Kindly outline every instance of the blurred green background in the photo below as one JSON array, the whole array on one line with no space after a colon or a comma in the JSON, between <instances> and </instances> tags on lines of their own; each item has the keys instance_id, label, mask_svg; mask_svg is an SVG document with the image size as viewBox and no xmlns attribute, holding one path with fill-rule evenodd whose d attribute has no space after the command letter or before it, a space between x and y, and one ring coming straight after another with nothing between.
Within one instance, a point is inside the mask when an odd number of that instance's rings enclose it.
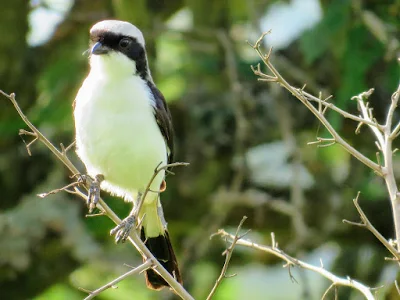
<instances>
[{"instance_id":1,"label":"blurred green background","mask_svg":"<svg viewBox=\"0 0 400 300\"><path fill-rule=\"evenodd\" d=\"M394 236L390 206L384 183L368 169L337 146L322 148L306 145L318 136L329 136L302 104L277 85L258 82L249 66L260 61L246 41L254 42L263 31L273 30L265 39L266 47L274 46L272 62L291 84L300 87L307 83L306 90L314 94L334 95L333 102L343 109L356 113L356 106L350 97L372 87L376 88L371 100L376 118L382 121L400 77L397 58L400 52L400 0L294 0L290 1L256 0L205 1L197 0L74 0L0 0L0 90L16 93L18 102L34 124L55 144L70 144L74 138L71 103L87 71L88 29L97 21L110 18L130 21L142 30L146 39L149 61L156 84L166 97L173 116L176 138L176 160L190 162L190 167L175 169L177 175L168 177L168 190L162 196L166 218L184 277L185 286L196 299L205 299L220 271L225 258L220 255L227 245L219 238L208 239L220 227L233 232L244 214L249 217L244 227L253 231L246 237L263 244L270 244L270 233L274 232L281 248L304 261L319 265L321 257L325 267L340 276L349 276L377 289L377 299L400 299L393 284L399 267L383 258L389 254L368 231L341 223L342 219L359 220L351 199L361 190L360 203L373 224L387 239ZM30 158L18 129L26 128L9 101L2 96L0 106L0 299L83 299L86 295L77 288L93 290L129 270L124 264L138 265L142 259L130 245L115 245L108 232L114 225L105 217L84 218L87 211L83 201L64 192L40 200L36 195L67 184L71 180L66 169L43 145L33 144ZM277 258L253 250L236 247L228 273L237 273L236 277L224 280L214 299L319 299L330 283L317 274L296 269L292 271L297 283L291 281L288 271ZM146 289L142 275L125 279L117 288L102 293L97 299L176 299L169 291L155 292ZM330 112L328 116L333 125L355 147L373 159L376 151L373 138L365 127L358 136L354 134L356 124ZM104 194L105 200L122 217L126 216L130 206ZM359 293L346 288L339 288L339 299L362 299ZM83 170L82 165L72 150L69 157ZM394 170L400 173L400 159L396 157ZM335 299L332 292L326 299Z\"/></svg>"}]
</instances>

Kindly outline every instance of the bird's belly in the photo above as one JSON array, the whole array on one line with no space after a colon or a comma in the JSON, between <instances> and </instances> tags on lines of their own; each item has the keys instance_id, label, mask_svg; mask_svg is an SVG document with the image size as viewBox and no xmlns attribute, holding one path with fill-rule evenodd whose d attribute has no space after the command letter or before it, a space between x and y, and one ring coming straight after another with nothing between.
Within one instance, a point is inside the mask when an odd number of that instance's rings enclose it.
<instances>
[{"instance_id":1,"label":"bird's belly","mask_svg":"<svg viewBox=\"0 0 400 300\"><path fill-rule=\"evenodd\" d=\"M145 99L125 99L120 95L114 93L107 101L89 101L81 108L83 112L78 119L76 115L78 153L86 166L89 174L94 175L101 174L105 176L104 188L114 194L125 197L129 200L134 197L137 191L144 191L152 176L156 167L161 163L166 165L167 155L165 142L159 129L149 103L134 103ZM165 174L161 172L154 181L151 188L158 190Z\"/></svg>"},{"instance_id":2,"label":"bird's belly","mask_svg":"<svg viewBox=\"0 0 400 300\"><path fill-rule=\"evenodd\" d=\"M145 122L140 122L142 118L138 117L135 121L118 118L110 118L103 123L98 125L90 131L94 138L87 138L87 153L92 165L97 168L109 183L125 189L143 190L149 181L155 169L159 163L165 163L166 155L165 144L158 130L152 130L151 126L147 126Z\"/></svg>"}]
</instances>

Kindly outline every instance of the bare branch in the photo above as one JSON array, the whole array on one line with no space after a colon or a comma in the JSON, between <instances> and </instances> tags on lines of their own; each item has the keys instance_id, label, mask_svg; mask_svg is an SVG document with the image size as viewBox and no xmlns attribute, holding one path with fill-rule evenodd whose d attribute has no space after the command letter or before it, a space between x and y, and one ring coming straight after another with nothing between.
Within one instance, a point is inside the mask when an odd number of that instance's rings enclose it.
<instances>
[{"instance_id":1,"label":"bare branch","mask_svg":"<svg viewBox=\"0 0 400 300\"><path fill-rule=\"evenodd\" d=\"M399 85L397 89L393 94L391 98L391 104L388 112L385 126L391 130L393 117L394 112L397 107L400 94L400 82Z\"/></svg>"},{"instance_id":2,"label":"bare branch","mask_svg":"<svg viewBox=\"0 0 400 300\"><path fill-rule=\"evenodd\" d=\"M75 190L70 190L70 188L72 188L82 184L81 182L77 181L75 182L73 182L61 188L55 189L51 191L45 193L37 194L38 197L43 198L48 197L46 196L52 195L58 193L62 191L65 191L69 193L74 194L76 193Z\"/></svg>"},{"instance_id":3,"label":"bare branch","mask_svg":"<svg viewBox=\"0 0 400 300\"><path fill-rule=\"evenodd\" d=\"M332 289L334 289L335 295L335 299L337 299L337 287L335 283L332 283L324 293L322 297L321 296L321 300L324 300L325 298L329 293Z\"/></svg>"},{"instance_id":4,"label":"bare branch","mask_svg":"<svg viewBox=\"0 0 400 300\"><path fill-rule=\"evenodd\" d=\"M386 127L388 127L390 131L391 130L392 124L393 115L398 103L400 95L400 83L397 89L393 94L391 98L391 106L390 106L386 122ZM400 131L400 122L399 122L391 133L390 135L390 139L392 139L392 140L397 137Z\"/></svg>"},{"instance_id":5,"label":"bare branch","mask_svg":"<svg viewBox=\"0 0 400 300\"><path fill-rule=\"evenodd\" d=\"M382 127L382 126L364 118L356 116L345 111L336 106L332 103L327 102L328 99L332 98L332 95L327 98L323 100L312 95L306 92L302 93L311 101L316 102L320 105L322 105L338 113L344 117L345 118L350 119L359 123L373 126L377 126L381 131Z\"/></svg>"},{"instance_id":6,"label":"bare branch","mask_svg":"<svg viewBox=\"0 0 400 300\"><path fill-rule=\"evenodd\" d=\"M325 138L317 137L317 140L312 142L308 142L307 145L312 145L316 144L317 146L322 148L323 147L328 147L334 145L336 142L337 141L333 138Z\"/></svg>"},{"instance_id":7,"label":"bare branch","mask_svg":"<svg viewBox=\"0 0 400 300\"><path fill-rule=\"evenodd\" d=\"M398 137L398 136L400 132L400 121L396 126L392 132L391 137L393 139L397 137Z\"/></svg>"},{"instance_id":8,"label":"bare branch","mask_svg":"<svg viewBox=\"0 0 400 300\"><path fill-rule=\"evenodd\" d=\"M106 213L105 212L101 212L99 213L90 213L85 215L85 217L90 218L100 216L106 216Z\"/></svg>"},{"instance_id":9,"label":"bare branch","mask_svg":"<svg viewBox=\"0 0 400 300\"><path fill-rule=\"evenodd\" d=\"M319 111L318 108L314 107L309 100L309 95L307 95L299 89L292 86L288 83L276 69L270 61L270 55L264 55L260 48L261 42L265 35L266 35L270 32L267 32L262 34L262 35L252 47L257 53L264 63L275 77L277 78L276 81L304 104L318 119L322 123L332 136L338 144L339 144L347 151L356 158L369 167L382 177L383 173L381 167L377 164L365 156L353 147L342 138L336 131L325 117L324 114ZM368 125L377 129L376 126L379 126L369 119ZM259 76L262 74L259 67L254 74ZM360 119L351 117L353 119L360 122L360 121L364 122L365 121ZM312 99L318 102L323 101L315 97Z\"/></svg>"},{"instance_id":10,"label":"bare branch","mask_svg":"<svg viewBox=\"0 0 400 300\"><path fill-rule=\"evenodd\" d=\"M375 299L371 292L371 289L367 286L359 282L348 277L346 278L342 278L335 275L325 269L321 267L317 267L302 261L290 256L277 247L276 242L274 242L272 247L268 246L260 245L245 239L237 240L236 244L269 253L275 256L280 258L286 262L285 266L297 266L318 273L332 282L336 286L347 286L355 289L359 291L364 295L367 300L373 300ZM230 234L223 230L221 230L217 233L223 238L226 239L226 238L232 241L235 239L235 236Z\"/></svg>"},{"instance_id":11,"label":"bare branch","mask_svg":"<svg viewBox=\"0 0 400 300\"><path fill-rule=\"evenodd\" d=\"M378 140L379 145L382 147L384 143L384 137L382 133L385 129L385 126L379 125L376 120L373 116L372 112L372 108L369 107L369 103L364 101L366 100L371 96L374 91L374 89L370 89L369 91L363 92L358 95L351 98L352 100L356 100L358 105L358 107L363 117L368 123L364 122L366 124L367 124L374 134L375 136Z\"/></svg>"},{"instance_id":12,"label":"bare branch","mask_svg":"<svg viewBox=\"0 0 400 300\"><path fill-rule=\"evenodd\" d=\"M144 263L137 267L129 271L115 279L103 286L90 293L89 294L84 300L87 300L92 299L97 296L102 292L114 286L121 281L130 276L135 274L139 274L153 266L153 263L151 259L147 259Z\"/></svg>"},{"instance_id":13,"label":"bare branch","mask_svg":"<svg viewBox=\"0 0 400 300\"><path fill-rule=\"evenodd\" d=\"M179 166L188 166L189 164L190 163L182 162L174 162L176 163L167 164L163 166L161 166L161 163L158 165L154 171L153 175L150 180L142 196L138 202L135 208L135 210L137 213L138 214L139 213L144 202L148 193L151 191L151 185L159 173L160 172L163 170L167 170L167 169ZM137 215L134 216L137 218Z\"/></svg>"},{"instance_id":14,"label":"bare branch","mask_svg":"<svg viewBox=\"0 0 400 300\"><path fill-rule=\"evenodd\" d=\"M265 56L260 49L261 42L264 36L269 33L264 33L252 47L257 53L272 74L267 76L276 77L276 81L304 104L316 117L322 123L332 136L334 141L339 144L352 155L374 171L378 175L384 178L390 197L393 215L396 236L397 254L400 253L400 195L394 174L393 165L393 157L392 140L400 134L400 122L392 131L392 125L394 112L397 106L400 95L400 84L392 96L392 101L387 116L385 125L379 124L373 114L373 110L367 101L375 89L371 89L351 98L357 101L358 109L362 115L358 117L336 108L331 104L318 98L304 92L303 89L299 89L292 86L283 78L270 61L270 55ZM370 128L377 139L376 144L383 157L383 163L381 166L380 156L377 156L378 163L376 163L361 153L345 141L336 131L324 116L325 111L328 107L346 117L358 122L356 133L360 132L360 127L364 124ZM263 74L258 66L254 74L263 78ZM316 144L324 146L328 146L331 144L321 144L322 141L317 140ZM318 107L314 106L311 101L318 102ZM373 232L377 238L378 238L378 232ZM322 106L326 107L321 111ZM386 247L388 243L383 243Z\"/></svg>"},{"instance_id":15,"label":"bare branch","mask_svg":"<svg viewBox=\"0 0 400 300\"><path fill-rule=\"evenodd\" d=\"M160 189L160 191L151 191L151 185L161 170L167 171L169 167L170 168L178 166L186 166L190 163L178 162L169 164L161 166L162 162L160 162L155 169L153 175L148 183L144 193L138 193L136 203L127 217L118 225L110 231L110 235L115 235L115 239L116 243L123 242L125 241L127 237L130 230L134 227L137 229L140 228L140 222L143 222L144 217L139 221L139 216L141 209L146 197L149 192L153 192L158 193L164 191L166 188L166 184L164 180L163 184L163 188Z\"/></svg>"},{"instance_id":16,"label":"bare branch","mask_svg":"<svg viewBox=\"0 0 400 300\"><path fill-rule=\"evenodd\" d=\"M394 281L396 289L399 295L400 295L400 290L397 280Z\"/></svg>"},{"instance_id":17,"label":"bare branch","mask_svg":"<svg viewBox=\"0 0 400 300\"><path fill-rule=\"evenodd\" d=\"M66 147L65 147L63 143L60 143L60 147L62 151L61 151L65 156L69 150L74 146L75 146L76 142L74 140L71 144Z\"/></svg>"},{"instance_id":18,"label":"bare branch","mask_svg":"<svg viewBox=\"0 0 400 300\"><path fill-rule=\"evenodd\" d=\"M398 262L400 262L400 254L388 240L380 234L380 233L371 223L360 206L358 202L360 192L358 192L356 197L353 201L356 208L359 214L361 219L361 223L357 223L346 220L343 220L343 222L348 224L366 228L388 249Z\"/></svg>"},{"instance_id":19,"label":"bare branch","mask_svg":"<svg viewBox=\"0 0 400 300\"><path fill-rule=\"evenodd\" d=\"M237 275L235 274L227 276L226 273L233 251L234 248L237 243L242 237L248 233L248 231L244 234L243 235L239 235L240 230L243 224L247 218L248 217L244 216L238 226L235 234L233 237L231 244L223 253L224 256L225 254L225 261L222 270L211 291L206 299L209 300L212 298L216 291L218 287L221 283L224 278L229 278ZM219 235L220 229L218 232L212 235L212 236L217 235Z\"/></svg>"},{"instance_id":20,"label":"bare branch","mask_svg":"<svg viewBox=\"0 0 400 300\"><path fill-rule=\"evenodd\" d=\"M384 161L383 168L384 174L384 178L391 202L392 212L393 217L396 236L396 244L397 252L400 253L400 195L395 176L394 172L393 163L393 155L395 151L393 149L393 142L394 138L398 135L397 126L392 132L393 115L398 103L399 98L400 94L400 83L397 89L392 96L391 103L387 117L386 122L384 129L384 142L382 146L382 150Z\"/></svg>"}]
</instances>

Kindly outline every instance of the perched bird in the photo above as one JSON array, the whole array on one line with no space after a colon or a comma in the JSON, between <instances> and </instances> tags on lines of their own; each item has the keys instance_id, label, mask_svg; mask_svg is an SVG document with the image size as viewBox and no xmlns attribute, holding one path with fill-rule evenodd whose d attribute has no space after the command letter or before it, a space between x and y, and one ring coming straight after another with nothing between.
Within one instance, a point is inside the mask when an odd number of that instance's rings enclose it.
<instances>
[{"instance_id":1,"label":"perched bird","mask_svg":"<svg viewBox=\"0 0 400 300\"><path fill-rule=\"evenodd\" d=\"M85 165L89 176L95 179L102 189L135 204L144 192L158 165L171 164L173 157L173 132L170 112L163 96L154 84L148 64L144 38L140 30L130 23L116 20L105 20L94 25L90 30L90 72L79 90L74 103L74 111L77 153ZM178 281L182 282L177 262L166 227L158 190L165 188L165 171L161 170L153 180L138 216L142 221L141 237L149 249L161 263ZM146 281L149 288L158 289L169 285L154 270L150 269L146 271ZM132 226L126 223L121 232L117 233L117 239L126 239Z\"/></svg>"}]
</instances>

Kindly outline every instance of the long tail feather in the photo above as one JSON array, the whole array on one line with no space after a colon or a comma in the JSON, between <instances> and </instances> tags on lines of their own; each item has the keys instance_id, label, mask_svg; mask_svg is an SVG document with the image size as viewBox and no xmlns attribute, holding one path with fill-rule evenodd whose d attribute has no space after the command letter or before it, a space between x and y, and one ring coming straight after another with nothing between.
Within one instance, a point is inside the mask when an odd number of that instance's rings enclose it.
<instances>
[{"instance_id":1,"label":"long tail feather","mask_svg":"<svg viewBox=\"0 0 400 300\"><path fill-rule=\"evenodd\" d=\"M155 237L146 238L143 228L141 232L141 237L145 244L148 248L161 264L178 282L182 284L182 280L178 265L178 263L171 244L170 239L168 232L165 230L163 235ZM155 290L159 290L166 286L166 287L170 286L168 284L158 273L151 269L148 269L145 273L147 287Z\"/></svg>"}]
</instances>

